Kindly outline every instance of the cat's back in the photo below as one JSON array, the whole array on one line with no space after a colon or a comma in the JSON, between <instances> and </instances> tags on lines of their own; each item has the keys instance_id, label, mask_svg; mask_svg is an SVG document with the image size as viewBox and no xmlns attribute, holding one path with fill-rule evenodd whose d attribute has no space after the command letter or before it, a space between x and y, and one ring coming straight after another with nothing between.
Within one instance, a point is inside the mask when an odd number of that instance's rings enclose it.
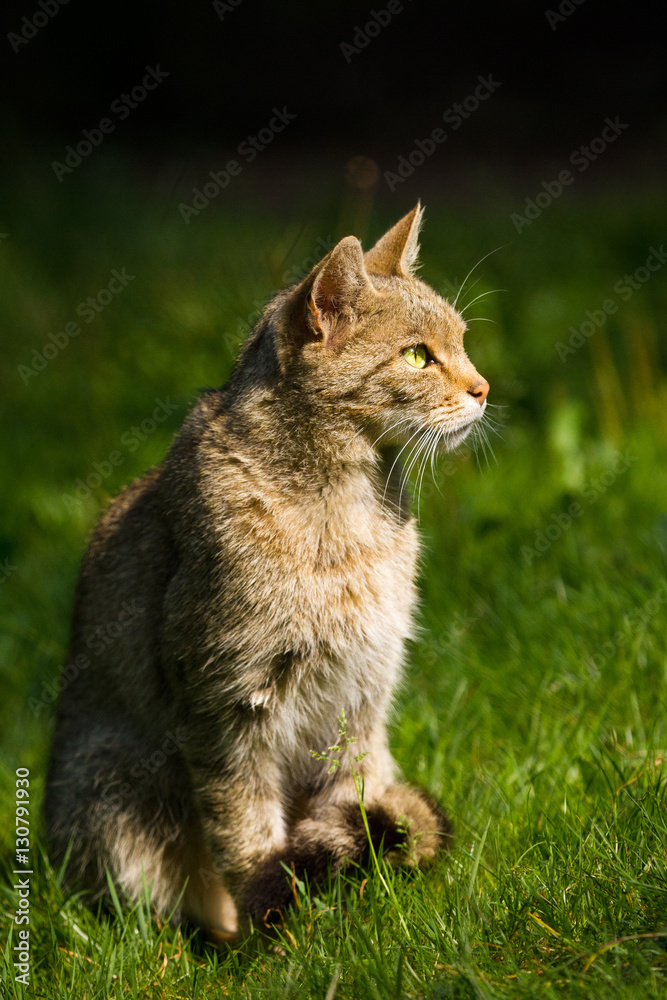
<instances>
[{"instance_id":1,"label":"cat's back","mask_svg":"<svg viewBox=\"0 0 667 1000\"><path fill-rule=\"evenodd\" d=\"M82 710L89 714L96 710L141 713L145 705L149 710L157 691L156 652L159 648L164 593L175 567L175 553L168 524L161 509L159 494L162 468L158 467L128 485L102 513L92 533L82 563L76 591L67 663L72 677L66 681L59 703L59 716L76 718Z\"/></svg>"}]
</instances>

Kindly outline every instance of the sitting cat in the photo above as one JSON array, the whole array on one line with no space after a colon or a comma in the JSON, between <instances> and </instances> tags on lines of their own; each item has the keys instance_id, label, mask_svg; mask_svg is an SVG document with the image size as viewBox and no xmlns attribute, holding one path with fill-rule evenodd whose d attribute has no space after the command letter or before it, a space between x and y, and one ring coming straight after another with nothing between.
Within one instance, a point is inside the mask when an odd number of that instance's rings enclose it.
<instances>
[{"instance_id":1,"label":"sitting cat","mask_svg":"<svg viewBox=\"0 0 667 1000\"><path fill-rule=\"evenodd\" d=\"M85 554L76 594L69 658L83 667L60 697L44 806L53 862L61 862L70 847L67 880L98 898L105 893L107 867L116 884L135 899L146 882L159 913L189 918L220 934L279 917L292 896L283 863L312 882L367 857L368 841L349 760L333 770L310 752L334 744L341 710L364 758L358 763L371 842L414 862L430 860L449 838L447 817L421 793L400 781L388 747L386 724L416 606L417 533L396 472L380 451L380 444L458 445L484 413L488 388L463 349L464 322L454 308L414 276L421 211L418 205L364 255L356 237L344 237L301 283L280 293L269 304L246 342L228 384L201 397L173 443L163 464L126 488L102 515ZM95 644L94 637L115 623L113 642Z\"/></svg>"}]
</instances>

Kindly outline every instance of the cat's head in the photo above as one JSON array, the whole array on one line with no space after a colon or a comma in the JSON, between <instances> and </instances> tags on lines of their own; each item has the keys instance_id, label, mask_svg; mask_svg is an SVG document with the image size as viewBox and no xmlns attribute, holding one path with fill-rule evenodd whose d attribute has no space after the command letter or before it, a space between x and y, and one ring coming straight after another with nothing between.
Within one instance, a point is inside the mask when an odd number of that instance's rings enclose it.
<instances>
[{"instance_id":1,"label":"cat's head","mask_svg":"<svg viewBox=\"0 0 667 1000\"><path fill-rule=\"evenodd\" d=\"M298 378L302 391L314 401L347 417L371 442L404 443L421 431L433 431L432 439L448 449L458 446L484 414L489 385L469 360L462 345L466 325L460 314L430 287L414 276L422 210L418 204L365 254L354 236L343 238L284 301L282 345L279 350L282 368Z\"/></svg>"}]
</instances>

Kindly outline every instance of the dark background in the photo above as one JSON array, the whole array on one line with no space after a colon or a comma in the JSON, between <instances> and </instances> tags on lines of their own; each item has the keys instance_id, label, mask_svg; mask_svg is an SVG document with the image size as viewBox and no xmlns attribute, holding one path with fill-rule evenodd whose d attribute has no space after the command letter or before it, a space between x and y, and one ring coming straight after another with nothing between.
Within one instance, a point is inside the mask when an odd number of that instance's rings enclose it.
<instances>
[{"instance_id":1,"label":"dark background","mask_svg":"<svg viewBox=\"0 0 667 1000\"><path fill-rule=\"evenodd\" d=\"M606 115L627 121L632 142L623 142L594 170L596 186L610 177L643 180L658 174L666 133L664 43L656 6L649 4L605 4L600 0L559 4L568 14L552 29L544 11L558 12L559 5L520 2L431 5L408 1L376 38L347 62L341 49L384 3L339 2L328 6L244 0L219 16L212 3L86 3L71 0L16 53L5 38L1 105L6 167L10 174L30 169L49 186L54 182L51 162L107 114L111 101L141 82L147 64L168 71L169 78L105 140L105 155L129 158L152 178L167 164L168 184L177 184L201 163L209 168L213 150L223 164L246 136L268 124L274 106L285 107L298 118L274 141L269 182L263 166L237 189L238 195L281 189L281 181L298 184L298 174L315 169L341 174L350 158L360 154L375 159L381 171L394 170L397 158L442 123L442 111L474 91L478 76L491 75L503 85L430 160L420 176L419 189L455 182L457 191L476 196L469 177L481 168L513 186L541 163L561 169L573 149L600 134ZM35 0L12 0L3 7L4 34L22 31L22 20L40 10Z\"/></svg>"}]
</instances>

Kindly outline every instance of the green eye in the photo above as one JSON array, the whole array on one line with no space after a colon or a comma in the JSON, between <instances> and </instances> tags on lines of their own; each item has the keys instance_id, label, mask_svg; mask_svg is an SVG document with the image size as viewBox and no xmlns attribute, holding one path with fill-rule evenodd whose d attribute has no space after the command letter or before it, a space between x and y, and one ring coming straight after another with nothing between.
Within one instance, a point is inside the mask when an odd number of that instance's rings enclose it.
<instances>
[{"instance_id":1,"label":"green eye","mask_svg":"<svg viewBox=\"0 0 667 1000\"><path fill-rule=\"evenodd\" d=\"M422 370L426 365L428 360L428 353L425 345L416 345L418 346L407 348L401 352L409 365Z\"/></svg>"}]
</instances>

